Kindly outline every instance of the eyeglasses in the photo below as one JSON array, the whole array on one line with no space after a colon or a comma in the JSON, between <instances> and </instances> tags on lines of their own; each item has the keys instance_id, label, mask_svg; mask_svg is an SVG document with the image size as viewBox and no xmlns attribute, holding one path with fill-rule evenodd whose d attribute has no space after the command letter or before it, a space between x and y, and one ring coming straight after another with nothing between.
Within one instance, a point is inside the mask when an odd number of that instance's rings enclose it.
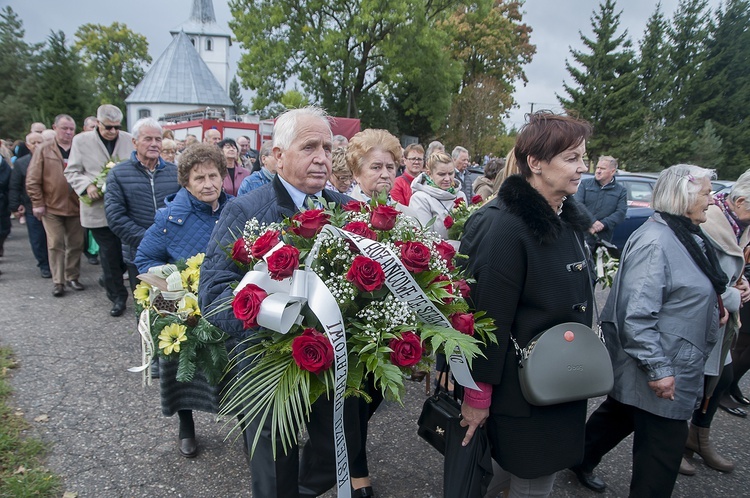
<instances>
[{"instance_id":1,"label":"eyeglasses","mask_svg":"<svg viewBox=\"0 0 750 498\"><path fill-rule=\"evenodd\" d=\"M121 125L106 125L102 124L103 127L108 131L116 130L120 130L121 129Z\"/></svg>"},{"instance_id":2,"label":"eyeglasses","mask_svg":"<svg viewBox=\"0 0 750 498\"><path fill-rule=\"evenodd\" d=\"M176 150L174 149L162 149L162 153L167 154L175 154L176 152Z\"/></svg>"},{"instance_id":3,"label":"eyeglasses","mask_svg":"<svg viewBox=\"0 0 750 498\"><path fill-rule=\"evenodd\" d=\"M406 158L406 160L419 163L424 162L424 159L420 157L412 157L410 158Z\"/></svg>"}]
</instances>

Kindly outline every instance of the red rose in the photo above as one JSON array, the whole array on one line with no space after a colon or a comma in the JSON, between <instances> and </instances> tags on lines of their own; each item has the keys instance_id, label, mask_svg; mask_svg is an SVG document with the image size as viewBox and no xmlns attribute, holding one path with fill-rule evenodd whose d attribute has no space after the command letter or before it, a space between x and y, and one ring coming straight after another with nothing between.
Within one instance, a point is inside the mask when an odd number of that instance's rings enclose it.
<instances>
[{"instance_id":1,"label":"red rose","mask_svg":"<svg viewBox=\"0 0 750 498\"><path fill-rule=\"evenodd\" d=\"M307 238L313 238L320 230L323 226L329 223L329 216L321 209L312 209L296 213L291 220L298 224L290 230L297 235Z\"/></svg>"},{"instance_id":2,"label":"red rose","mask_svg":"<svg viewBox=\"0 0 750 498\"><path fill-rule=\"evenodd\" d=\"M384 205L379 205L371 211L370 218L370 222L373 228L384 231L392 230L395 225L396 219L400 212L392 206Z\"/></svg>"},{"instance_id":3,"label":"red rose","mask_svg":"<svg viewBox=\"0 0 750 498\"><path fill-rule=\"evenodd\" d=\"M342 227L342 229L353 233L372 240L377 240L377 235L374 231L370 229L367 223L358 221L348 223Z\"/></svg>"},{"instance_id":4,"label":"red rose","mask_svg":"<svg viewBox=\"0 0 750 498\"><path fill-rule=\"evenodd\" d=\"M354 212L361 212L367 205L366 203L356 200L352 200L342 205L342 209L345 211Z\"/></svg>"},{"instance_id":5,"label":"red rose","mask_svg":"<svg viewBox=\"0 0 750 498\"><path fill-rule=\"evenodd\" d=\"M466 281L462 279L455 282L455 283L458 289L458 293L465 299L469 299L468 298L470 294L470 287Z\"/></svg>"},{"instance_id":6,"label":"red rose","mask_svg":"<svg viewBox=\"0 0 750 498\"><path fill-rule=\"evenodd\" d=\"M390 355L390 359L393 364L399 367L410 367L419 363L422 357L422 348L420 338L413 331L407 331L402 333L400 339L394 338L389 341L389 347L392 351Z\"/></svg>"},{"instance_id":7,"label":"red rose","mask_svg":"<svg viewBox=\"0 0 750 498\"><path fill-rule=\"evenodd\" d=\"M330 368L334 360L334 355L331 343L327 337L313 328L306 328L301 335L293 339L292 344L292 356L295 362L301 369L309 371L316 375Z\"/></svg>"},{"instance_id":8,"label":"red rose","mask_svg":"<svg viewBox=\"0 0 750 498\"><path fill-rule=\"evenodd\" d=\"M453 313L449 318L452 326L458 331L465 334L472 336L474 335L474 318L473 314L469 313Z\"/></svg>"},{"instance_id":9,"label":"red rose","mask_svg":"<svg viewBox=\"0 0 750 498\"><path fill-rule=\"evenodd\" d=\"M240 237L235 242L232 249L231 254L232 259L242 264L251 264L251 259L250 255L247 250L246 244L244 238Z\"/></svg>"},{"instance_id":10,"label":"red rose","mask_svg":"<svg viewBox=\"0 0 750 498\"><path fill-rule=\"evenodd\" d=\"M299 268L299 257L300 251L294 247L289 245L286 245L273 252L267 259L268 270L271 277L276 280L282 280L291 276L295 269Z\"/></svg>"},{"instance_id":11,"label":"red rose","mask_svg":"<svg viewBox=\"0 0 750 498\"><path fill-rule=\"evenodd\" d=\"M401 259L405 267L410 271L417 273L427 270L429 266L430 258L430 251L428 247L419 242L405 242L399 246L401 251Z\"/></svg>"},{"instance_id":12,"label":"red rose","mask_svg":"<svg viewBox=\"0 0 750 498\"><path fill-rule=\"evenodd\" d=\"M450 229L453 226L454 222L453 218L450 216L446 216L443 221L443 223L446 229Z\"/></svg>"},{"instance_id":13,"label":"red rose","mask_svg":"<svg viewBox=\"0 0 750 498\"><path fill-rule=\"evenodd\" d=\"M449 282L452 280L448 276L440 274L430 283L433 284L439 282ZM451 297L446 297L441 300L445 304L450 304L455 299ZM448 292L452 292L452 286L448 285L449 286L442 286L440 287Z\"/></svg>"},{"instance_id":14,"label":"red rose","mask_svg":"<svg viewBox=\"0 0 750 498\"><path fill-rule=\"evenodd\" d=\"M245 329L253 328L257 327L257 317L260 311L261 302L269 295L262 289L254 284L248 284L239 291L232 301L232 306L235 317L242 321Z\"/></svg>"},{"instance_id":15,"label":"red rose","mask_svg":"<svg viewBox=\"0 0 750 498\"><path fill-rule=\"evenodd\" d=\"M471 203L474 204L481 204L483 201L483 199L481 195L474 195L471 200Z\"/></svg>"},{"instance_id":16,"label":"red rose","mask_svg":"<svg viewBox=\"0 0 750 498\"><path fill-rule=\"evenodd\" d=\"M458 208L460 206L465 202L463 198L459 197L457 197L454 201L454 208Z\"/></svg>"},{"instance_id":17,"label":"red rose","mask_svg":"<svg viewBox=\"0 0 750 498\"><path fill-rule=\"evenodd\" d=\"M279 242L279 238L280 232L273 230L264 233L255 241L251 247L251 253L254 258L259 259L261 258Z\"/></svg>"},{"instance_id":18,"label":"red rose","mask_svg":"<svg viewBox=\"0 0 750 498\"><path fill-rule=\"evenodd\" d=\"M364 292L372 292L381 288L385 280L385 275L379 262L358 254L354 259L350 268L346 275L346 279L351 282L359 289Z\"/></svg>"},{"instance_id":19,"label":"red rose","mask_svg":"<svg viewBox=\"0 0 750 498\"><path fill-rule=\"evenodd\" d=\"M433 246L440 256L442 258L447 262L449 267L452 267L452 261L456 254L455 248L449 243L445 241L441 241Z\"/></svg>"}]
</instances>

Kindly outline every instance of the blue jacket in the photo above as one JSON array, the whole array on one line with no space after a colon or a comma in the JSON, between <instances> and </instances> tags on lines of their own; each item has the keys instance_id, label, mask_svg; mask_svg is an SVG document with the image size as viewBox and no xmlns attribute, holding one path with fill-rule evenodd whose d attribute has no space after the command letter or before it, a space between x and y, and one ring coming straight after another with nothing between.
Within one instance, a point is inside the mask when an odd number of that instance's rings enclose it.
<instances>
[{"instance_id":1,"label":"blue jacket","mask_svg":"<svg viewBox=\"0 0 750 498\"><path fill-rule=\"evenodd\" d=\"M585 207L592 217L592 223L598 220L606 227L598 233L599 237L607 241L611 240L615 226L625 220L627 209L627 189L622 185L617 183L615 177L608 185L600 186L595 178L588 178L582 181L575 196L576 200Z\"/></svg>"},{"instance_id":2,"label":"blue jacket","mask_svg":"<svg viewBox=\"0 0 750 498\"><path fill-rule=\"evenodd\" d=\"M165 200L166 206L158 211L155 217L154 224L148 228L138 248L135 260L135 264L141 273L147 272L149 268L186 259L198 253L205 252L213 229L217 222L222 211L230 197L222 192L219 198L219 208L214 212L210 205L198 200L188 190L183 187L177 193L170 196Z\"/></svg>"},{"instance_id":3,"label":"blue jacket","mask_svg":"<svg viewBox=\"0 0 750 498\"><path fill-rule=\"evenodd\" d=\"M238 190L237 195L238 197L259 188L264 185L269 183L273 180L262 170L254 172L243 180Z\"/></svg>"},{"instance_id":4,"label":"blue jacket","mask_svg":"<svg viewBox=\"0 0 750 498\"><path fill-rule=\"evenodd\" d=\"M104 200L106 217L110 229L122 241L123 257L127 263L134 263L136 251L146 231L153 223L157 210L164 206L164 199L180 189L177 179L177 165L160 160L152 175L139 161L133 151L130 159L116 165L108 175Z\"/></svg>"},{"instance_id":5,"label":"blue jacket","mask_svg":"<svg viewBox=\"0 0 750 498\"><path fill-rule=\"evenodd\" d=\"M277 176L272 182L254 191L252 195L237 197L224 209L209 241L205 259L201 268L201 276L199 286L199 306L208 320L231 336L240 339L247 337L241 321L234 317L231 307L220 312L211 314L212 310L218 306L226 303L231 298L233 290L230 284L240 281L244 275L228 254L237 238L242 234L247 221L255 218L261 223L279 222L285 217L292 217L298 210L286 189ZM322 195L329 202L344 203L352 199L344 195L324 189Z\"/></svg>"}]
</instances>

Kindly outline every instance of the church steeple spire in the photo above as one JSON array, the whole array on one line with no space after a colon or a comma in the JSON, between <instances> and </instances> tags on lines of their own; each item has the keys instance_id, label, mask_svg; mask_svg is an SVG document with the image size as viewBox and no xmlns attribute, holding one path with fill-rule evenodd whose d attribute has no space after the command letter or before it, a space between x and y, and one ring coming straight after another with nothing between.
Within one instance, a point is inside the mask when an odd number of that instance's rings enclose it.
<instances>
[{"instance_id":1,"label":"church steeple spire","mask_svg":"<svg viewBox=\"0 0 750 498\"><path fill-rule=\"evenodd\" d=\"M216 20L212 0L194 0L190 19L203 24L216 23Z\"/></svg>"}]
</instances>

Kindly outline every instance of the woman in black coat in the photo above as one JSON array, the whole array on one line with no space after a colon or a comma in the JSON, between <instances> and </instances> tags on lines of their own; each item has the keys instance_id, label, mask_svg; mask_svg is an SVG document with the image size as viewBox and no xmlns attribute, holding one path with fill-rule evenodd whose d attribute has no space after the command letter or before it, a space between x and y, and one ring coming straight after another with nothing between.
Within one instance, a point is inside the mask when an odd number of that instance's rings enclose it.
<instances>
[{"instance_id":1,"label":"woman in black coat","mask_svg":"<svg viewBox=\"0 0 750 498\"><path fill-rule=\"evenodd\" d=\"M496 198L469 219L459 252L469 255L467 272L477 280L472 295L477 309L486 311L496 321L498 344L486 347L485 358L474 358L471 372L482 392L465 389L462 425L469 427L465 441L469 440L478 426L486 424L494 458L503 469L496 477L502 487L510 487L510 496L549 496L556 472L579 463L582 458L587 404L585 400L547 406L533 406L524 399L520 388L517 359L510 334L523 349L535 335L564 321L591 325L592 294L584 249L583 234L590 224L573 198L586 167L583 161L586 140L592 131L588 124L572 118L545 113L532 114L516 140L515 154L521 174L509 177L502 185Z\"/></svg>"}]
</instances>

